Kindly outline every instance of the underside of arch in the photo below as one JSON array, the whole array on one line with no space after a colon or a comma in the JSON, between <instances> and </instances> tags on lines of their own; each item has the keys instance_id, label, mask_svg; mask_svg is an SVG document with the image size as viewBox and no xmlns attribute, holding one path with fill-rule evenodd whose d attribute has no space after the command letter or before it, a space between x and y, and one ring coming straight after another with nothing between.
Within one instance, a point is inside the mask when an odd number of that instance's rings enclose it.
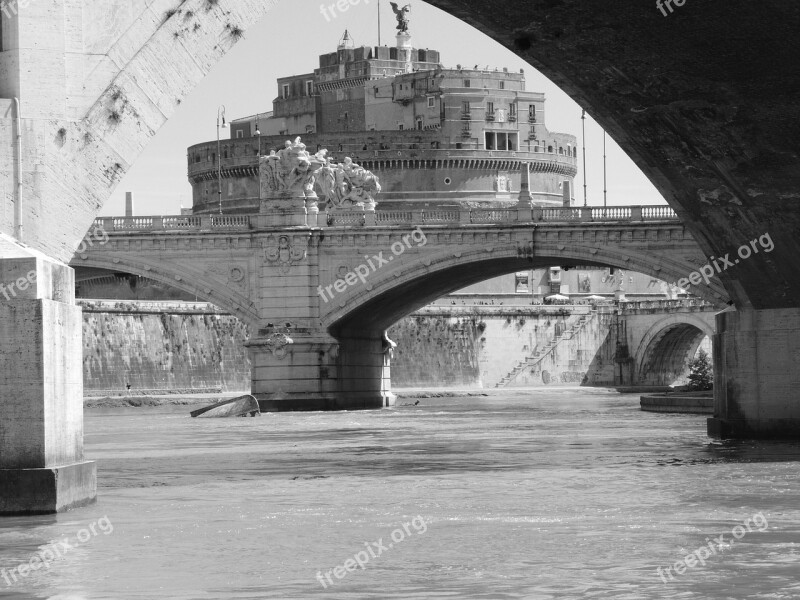
<instances>
[{"instance_id":1,"label":"underside of arch","mask_svg":"<svg viewBox=\"0 0 800 600\"><path fill-rule=\"evenodd\" d=\"M483 258L484 251L474 253L473 257L467 256L442 264L438 268L421 271L418 267L411 271L376 283L377 291L363 294L360 298L330 316L327 321L330 325L329 330L335 336L356 334L365 331L376 332L385 330L400 319L443 296L468 286L499 276L523 270L547 268L553 266L578 267L582 266L613 267L632 271L622 256L613 262L605 260L577 260L569 257L537 256L530 258L507 257L495 258ZM670 277L672 273L645 268L634 270L659 278Z\"/></svg>"},{"instance_id":2,"label":"underside of arch","mask_svg":"<svg viewBox=\"0 0 800 600\"><path fill-rule=\"evenodd\" d=\"M707 333L695 325L687 323L677 323L662 329L649 343L644 352L638 375L638 383L643 385L666 386L672 385L686 370L688 360L692 358L705 337Z\"/></svg>"},{"instance_id":3,"label":"underside of arch","mask_svg":"<svg viewBox=\"0 0 800 600\"><path fill-rule=\"evenodd\" d=\"M156 272L148 269L143 265L134 265L121 262L117 263L93 259L81 260L80 265L72 265L101 269L113 273L127 273L162 283L188 293L214 305L225 311L229 312L249 325L255 330L258 326L258 319L253 302L243 297L234 297L223 292L220 285L203 278L201 272L187 272L184 268L180 272L170 273ZM165 265L161 264L159 270L163 271Z\"/></svg>"}]
</instances>

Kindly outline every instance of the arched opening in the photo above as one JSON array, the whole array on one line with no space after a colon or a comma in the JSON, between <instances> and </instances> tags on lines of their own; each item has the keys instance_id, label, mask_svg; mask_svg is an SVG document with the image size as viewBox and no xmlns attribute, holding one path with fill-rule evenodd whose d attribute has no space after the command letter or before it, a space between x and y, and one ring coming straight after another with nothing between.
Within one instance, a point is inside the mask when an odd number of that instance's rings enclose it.
<instances>
[{"instance_id":1,"label":"arched opening","mask_svg":"<svg viewBox=\"0 0 800 600\"><path fill-rule=\"evenodd\" d=\"M639 366L638 381L642 385L665 386L685 385L689 373L688 362L698 354L701 349L711 356L711 342L707 331L691 323L677 323L666 327L649 340Z\"/></svg>"},{"instance_id":2,"label":"arched opening","mask_svg":"<svg viewBox=\"0 0 800 600\"><path fill-rule=\"evenodd\" d=\"M126 272L79 266L76 270L76 299L83 312L83 382L84 396L98 400L121 395L132 396L170 394L176 392L198 394L250 391L251 367L246 345L251 336L251 327L235 315L191 291L166 282Z\"/></svg>"}]
</instances>

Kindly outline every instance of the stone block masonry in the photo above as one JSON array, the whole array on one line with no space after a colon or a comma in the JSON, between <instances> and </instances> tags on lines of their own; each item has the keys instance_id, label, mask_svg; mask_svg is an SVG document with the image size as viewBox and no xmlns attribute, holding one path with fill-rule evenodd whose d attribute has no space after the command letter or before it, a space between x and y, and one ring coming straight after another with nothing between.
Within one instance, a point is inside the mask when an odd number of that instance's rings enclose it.
<instances>
[{"instance_id":1,"label":"stone block masonry","mask_svg":"<svg viewBox=\"0 0 800 600\"><path fill-rule=\"evenodd\" d=\"M126 392L129 384L131 393L178 391L183 392L250 391L250 363L244 343L249 337L247 325L207 304L164 302L99 302L81 301L84 310L83 329L83 374L86 393L91 395Z\"/></svg>"}]
</instances>

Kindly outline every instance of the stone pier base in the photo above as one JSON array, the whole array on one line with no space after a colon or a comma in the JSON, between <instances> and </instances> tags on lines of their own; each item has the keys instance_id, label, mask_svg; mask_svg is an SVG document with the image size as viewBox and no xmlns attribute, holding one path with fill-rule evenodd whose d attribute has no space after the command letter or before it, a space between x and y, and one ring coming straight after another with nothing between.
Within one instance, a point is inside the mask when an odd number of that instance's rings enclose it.
<instances>
[{"instance_id":1,"label":"stone pier base","mask_svg":"<svg viewBox=\"0 0 800 600\"><path fill-rule=\"evenodd\" d=\"M714 389L714 417L708 419L708 434L713 437L730 438L800 439L800 309L774 309L770 310L730 310L717 315L717 332L713 339L715 376Z\"/></svg>"},{"instance_id":2,"label":"stone pier base","mask_svg":"<svg viewBox=\"0 0 800 600\"><path fill-rule=\"evenodd\" d=\"M287 332L270 332L247 342L252 371L251 392L264 412L380 409L394 405L396 397L390 390L389 368L380 336L355 340L351 339L340 341L326 334L298 330Z\"/></svg>"},{"instance_id":3,"label":"stone pier base","mask_svg":"<svg viewBox=\"0 0 800 600\"><path fill-rule=\"evenodd\" d=\"M72 269L32 250L18 246L4 236L0 237L0 307L0 515L53 513L92 502L96 496L96 473L94 463L84 461L83 450L82 310L74 304L74 273Z\"/></svg>"},{"instance_id":4,"label":"stone pier base","mask_svg":"<svg viewBox=\"0 0 800 600\"><path fill-rule=\"evenodd\" d=\"M55 513L93 503L96 496L96 466L94 462L87 461L66 466L35 469L0 469L0 515L30 515Z\"/></svg>"}]
</instances>

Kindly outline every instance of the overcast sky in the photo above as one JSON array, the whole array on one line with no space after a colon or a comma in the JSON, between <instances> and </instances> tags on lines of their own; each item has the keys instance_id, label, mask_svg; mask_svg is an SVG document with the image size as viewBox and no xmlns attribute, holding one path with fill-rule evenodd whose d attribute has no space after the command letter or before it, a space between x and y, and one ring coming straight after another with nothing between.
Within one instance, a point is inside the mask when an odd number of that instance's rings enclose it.
<instances>
[{"instance_id":1,"label":"overcast sky","mask_svg":"<svg viewBox=\"0 0 800 600\"><path fill-rule=\"evenodd\" d=\"M158 133L117 188L100 213L105 216L124 214L125 191L134 192L136 215L178 214L181 206L191 207L191 189L187 179L186 149L193 144L216 139L216 118L219 105L225 105L228 120L271 110L278 77L310 72L318 65L318 55L334 50L346 27L357 45L378 45L377 0L357 0L344 12L322 14L319 0L280 0L261 22L249 28L244 37L182 104L176 113ZM571 133L581 142L581 108L556 86L518 57L470 26L423 2L417 0L412 3L410 30L414 47L439 49L444 66L508 67L510 71L525 70L527 90L546 93L546 126L552 131ZM665 200L609 136L607 146L609 204L665 204ZM588 116L586 124L588 198L590 205L603 205L602 129ZM394 45L395 23L388 0L381 0L381 44ZM580 205L583 201L582 164L576 179L575 198ZM229 137L229 130L222 130L222 137Z\"/></svg>"}]
</instances>

